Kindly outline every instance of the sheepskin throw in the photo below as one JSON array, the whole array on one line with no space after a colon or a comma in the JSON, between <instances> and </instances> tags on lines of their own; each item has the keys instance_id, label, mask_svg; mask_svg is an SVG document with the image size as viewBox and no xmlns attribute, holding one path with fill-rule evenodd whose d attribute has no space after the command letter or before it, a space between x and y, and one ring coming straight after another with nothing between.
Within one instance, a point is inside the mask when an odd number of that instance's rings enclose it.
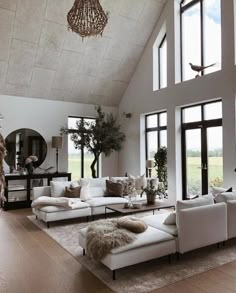
<instances>
[{"instance_id":1,"label":"sheepskin throw","mask_svg":"<svg viewBox=\"0 0 236 293\"><path fill-rule=\"evenodd\" d=\"M119 219L118 218L118 223L120 227L125 228L132 232L137 233L141 233L145 231L148 227L148 225L143 221L139 218L131 216L125 216Z\"/></svg>"},{"instance_id":2,"label":"sheepskin throw","mask_svg":"<svg viewBox=\"0 0 236 293\"><path fill-rule=\"evenodd\" d=\"M124 228L121 228L118 224L118 219L107 219L105 220L99 220L92 223L88 226L87 235L87 252L90 257L96 260L99 260L106 256L113 248L117 248L130 243L135 240L135 234L131 232Z\"/></svg>"}]
</instances>

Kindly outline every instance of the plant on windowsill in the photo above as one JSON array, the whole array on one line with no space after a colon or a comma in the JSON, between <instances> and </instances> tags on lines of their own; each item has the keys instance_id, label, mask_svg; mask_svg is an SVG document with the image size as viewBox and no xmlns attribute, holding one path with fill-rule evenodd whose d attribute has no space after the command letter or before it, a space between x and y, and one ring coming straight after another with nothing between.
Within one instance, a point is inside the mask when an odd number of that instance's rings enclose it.
<instances>
[{"instance_id":1,"label":"plant on windowsill","mask_svg":"<svg viewBox=\"0 0 236 293\"><path fill-rule=\"evenodd\" d=\"M169 189L168 188L167 175L167 148L163 146L164 147L160 147L154 156L155 165L158 176L160 182L163 182L165 190Z\"/></svg>"},{"instance_id":2,"label":"plant on windowsill","mask_svg":"<svg viewBox=\"0 0 236 293\"><path fill-rule=\"evenodd\" d=\"M87 149L91 153L95 156L90 166L92 173L92 177L96 179L97 175L96 168L95 168L101 154L103 153L106 157L110 156L113 151L120 151L125 140L125 134L120 131L120 126L112 114L105 114L100 106L96 108L97 112L97 116L94 123L88 122L81 119L76 122L77 129L69 129L66 127L61 127L61 134L65 134L70 135L70 138L74 144L75 149L80 149L83 147Z\"/></svg>"}]
</instances>

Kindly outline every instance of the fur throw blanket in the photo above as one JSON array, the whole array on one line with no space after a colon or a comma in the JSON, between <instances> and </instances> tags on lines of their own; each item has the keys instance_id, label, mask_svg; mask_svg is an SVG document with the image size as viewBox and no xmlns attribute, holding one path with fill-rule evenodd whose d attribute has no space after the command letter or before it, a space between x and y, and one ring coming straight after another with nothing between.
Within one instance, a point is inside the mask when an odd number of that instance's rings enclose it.
<instances>
[{"instance_id":1,"label":"fur throw blanket","mask_svg":"<svg viewBox=\"0 0 236 293\"><path fill-rule=\"evenodd\" d=\"M118 223L118 219L108 219L104 220L99 220L90 224L87 231L87 252L90 257L96 260L99 260L106 256L113 248L117 248L124 245L128 244L135 240L135 234L131 232L124 228L121 228Z\"/></svg>"},{"instance_id":2,"label":"fur throw blanket","mask_svg":"<svg viewBox=\"0 0 236 293\"><path fill-rule=\"evenodd\" d=\"M94 259L99 260L106 256L113 248L117 248L128 244L132 242L136 239L135 233L142 233L149 227L145 222L138 218L129 216L125 216L118 219L112 219L100 220L92 223L88 226L87 235L87 251L88 255Z\"/></svg>"}]
</instances>

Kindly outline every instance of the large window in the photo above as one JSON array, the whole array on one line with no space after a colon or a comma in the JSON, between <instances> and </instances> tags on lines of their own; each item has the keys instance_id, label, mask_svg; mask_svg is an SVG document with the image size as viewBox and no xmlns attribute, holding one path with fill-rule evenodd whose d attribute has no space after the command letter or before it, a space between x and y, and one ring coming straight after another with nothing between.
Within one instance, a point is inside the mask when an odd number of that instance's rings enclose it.
<instances>
[{"instance_id":1,"label":"large window","mask_svg":"<svg viewBox=\"0 0 236 293\"><path fill-rule=\"evenodd\" d=\"M181 69L182 80L186 80L194 78L197 74L197 72L192 70L189 63L201 66L206 66L214 64L200 73L202 75L222 69L221 68L221 11L220 4L221 0L182 0L180 5L181 15L181 47L182 71Z\"/></svg>"},{"instance_id":2,"label":"large window","mask_svg":"<svg viewBox=\"0 0 236 293\"><path fill-rule=\"evenodd\" d=\"M159 70L158 74L159 82L159 89L166 87L167 87L167 42L166 35L165 35L162 40L158 48L158 56Z\"/></svg>"},{"instance_id":3,"label":"large window","mask_svg":"<svg viewBox=\"0 0 236 293\"><path fill-rule=\"evenodd\" d=\"M87 149L85 147L81 147L81 149L75 149L74 143L70 140L70 135L68 135L68 171L72 173L72 178L73 180L77 180L84 177L91 177L91 171L90 166L92 162L94 157L93 154L89 153ZM76 124L77 121L82 120L91 123L95 123L95 119L94 118L72 117L68 117L68 128L71 129L77 129ZM98 175L98 164L97 166L97 177Z\"/></svg>"},{"instance_id":4,"label":"large window","mask_svg":"<svg viewBox=\"0 0 236 293\"><path fill-rule=\"evenodd\" d=\"M183 174L183 195L185 199L193 197L199 194L206 194L209 192L209 188L213 186L221 186L223 182L223 146L222 111L222 101L213 101L215 102L206 103L184 108L182 110L182 158L183 162L182 166Z\"/></svg>"},{"instance_id":5,"label":"large window","mask_svg":"<svg viewBox=\"0 0 236 293\"><path fill-rule=\"evenodd\" d=\"M160 147L165 146L167 147L167 113L165 112L160 112L162 113L158 113L146 115L145 119L146 146L146 159L149 160L153 160L155 154ZM156 172L155 175L157 175Z\"/></svg>"}]
</instances>

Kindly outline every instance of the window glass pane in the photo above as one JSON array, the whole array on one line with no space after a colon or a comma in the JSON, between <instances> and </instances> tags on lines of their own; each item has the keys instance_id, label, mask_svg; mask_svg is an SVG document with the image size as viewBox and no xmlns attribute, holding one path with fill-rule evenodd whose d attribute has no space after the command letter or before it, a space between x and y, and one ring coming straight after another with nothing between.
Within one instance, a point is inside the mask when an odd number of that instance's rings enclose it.
<instances>
[{"instance_id":1,"label":"window glass pane","mask_svg":"<svg viewBox=\"0 0 236 293\"><path fill-rule=\"evenodd\" d=\"M167 130L163 130L161 131L160 132L160 147L164 147L163 146L167 147Z\"/></svg>"},{"instance_id":2,"label":"window glass pane","mask_svg":"<svg viewBox=\"0 0 236 293\"><path fill-rule=\"evenodd\" d=\"M207 133L208 163L207 170L208 168L208 186L210 187L215 186L222 186L223 184L223 139L222 126L218 126L220 127L211 127L207 129ZM210 190L209 188L207 189Z\"/></svg>"},{"instance_id":3,"label":"window glass pane","mask_svg":"<svg viewBox=\"0 0 236 293\"><path fill-rule=\"evenodd\" d=\"M166 87L167 85L167 40L165 35L165 38L162 44L159 48L160 60L159 59L160 73L160 83L159 87L162 88Z\"/></svg>"},{"instance_id":4,"label":"window glass pane","mask_svg":"<svg viewBox=\"0 0 236 293\"><path fill-rule=\"evenodd\" d=\"M69 117L68 120L68 128L75 129L77 129L76 122L82 119L80 118L75 118L77 117L73 118L75 117Z\"/></svg>"},{"instance_id":5,"label":"window glass pane","mask_svg":"<svg viewBox=\"0 0 236 293\"><path fill-rule=\"evenodd\" d=\"M186 10L182 15L182 62L183 80L187 80L193 78L197 75L197 72L193 71L190 66L189 63L196 65L201 65L201 30L200 7L200 2L191 7Z\"/></svg>"},{"instance_id":6,"label":"window glass pane","mask_svg":"<svg viewBox=\"0 0 236 293\"><path fill-rule=\"evenodd\" d=\"M154 159L154 156L157 151L158 146L157 137L157 131L152 131L147 133L147 151L148 159Z\"/></svg>"},{"instance_id":7,"label":"window glass pane","mask_svg":"<svg viewBox=\"0 0 236 293\"><path fill-rule=\"evenodd\" d=\"M193 1L194 0L185 0L182 5L183 6Z\"/></svg>"},{"instance_id":8,"label":"window glass pane","mask_svg":"<svg viewBox=\"0 0 236 293\"><path fill-rule=\"evenodd\" d=\"M191 130L186 130L185 134L186 136L186 165L187 193L187 197L191 198L192 197L196 196L198 194L202 194L202 185L201 176L202 172L201 167L201 130L199 129L195 129Z\"/></svg>"},{"instance_id":9,"label":"window glass pane","mask_svg":"<svg viewBox=\"0 0 236 293\"><path fill-rule=\"evenodd\" d=\"M204 65L209 65L215 63L217 63L213 66L208 68L204 71L205 74L216 71L221 69L221 9L220 4L221 0L207 0L203 1L204 7L203 6L204 26Z\"/></svg>"},{"instance_id":10,"label":"window glass pane","mask_svg":"<svg viewBox=\"0 0 236 293\"><path fill-rule=\"evenodd\" d=\"M200 121L202 120L201 113L201 106L194 106L196 107L192 107L183 109L183 122L186 123L191 122Z\"/></svg>"},{"instance_id":11,"label":"window glass pane","mask_svg":"<svg viewBox=\"0 0 236 293\"><path fill-rule=\"evenodd\" d=\"M153 114L155 115L151 115L147 116L147 128L157 127L158 122L157 121L157 114Z\"/></svg>"},{"instance_id":12,"label":"window glass pane","mask_svg":"<svg viewBox=\"0 0 236 293\"><path fill-rule=\"evenodd\" d=\"M91 164L92 163L94 158L93 154L89 153L87 149L85 147L84 149L84 177L92 177L92 172L90 168ZM95 168L97 171L97 166Z\"/></svg>"},{"instance_id":13,"label":"window glass pane","mask_svg":"<svg viewBox=\"0 0 236 293\"><path fill-rule=\"evenodd\" d=\"M210 103L204 106L204 112L205 120L216 119L222 118L222 102L218 102L214 103Z\"/></svg>"},{"instance_id":14,"label":"window glass pane","mask_svg":"<svg viewBox=\"0 0 236 293\"><path fill-rule=\"evenodd\" d=\"M166 126L167 124L167 113L166 112L164 113L159 114L159 122L160 126Z\"/></svg>"},{"instance_id":15,"label":"window glass pane","mask_svg":"<svg viewBox=\"0 0 236 293\"><path fill-rule=\"evenodd\" d=\"M68 172L71 173L72 173L72 180L77 180L81 178L81 150L75 149L74 144L71 140L70 137L70 135L68 135Z\"/></svg>"}]
</instances>

